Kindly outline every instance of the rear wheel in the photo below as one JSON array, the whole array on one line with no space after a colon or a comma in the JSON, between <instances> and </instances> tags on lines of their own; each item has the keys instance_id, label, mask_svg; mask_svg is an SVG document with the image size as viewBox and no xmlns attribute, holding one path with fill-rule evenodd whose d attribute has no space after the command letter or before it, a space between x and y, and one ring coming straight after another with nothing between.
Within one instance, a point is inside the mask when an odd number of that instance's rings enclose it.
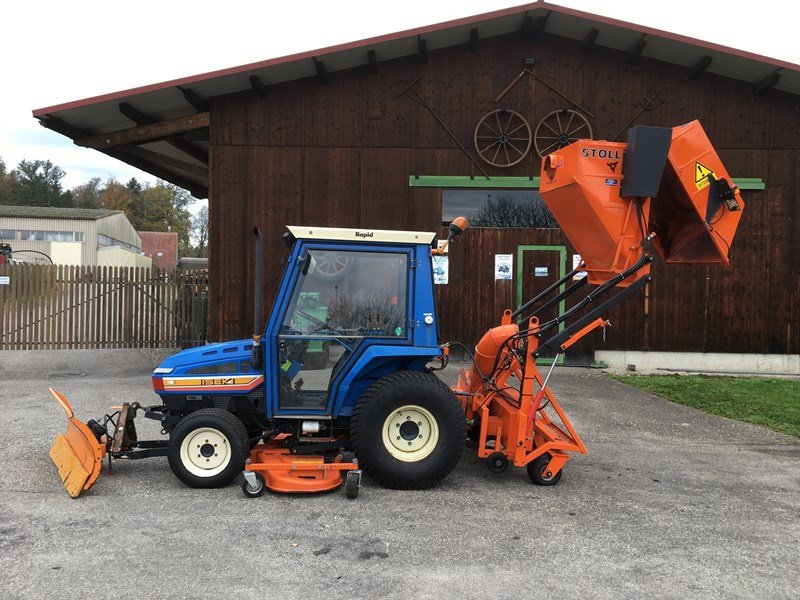
<instances>
[{"instance_id":1,"label":"rear wheel","mask_svg":"<svg viewBox=\"0 0 800 600\"><path fill-rule=\"evenodd\" d=\"M378 380L367 389L355 406L351 420L351 442L360 467L370 476L383 486L398 489L424 489L433 486L446 476L458 463L465 444L466 424L462 408L450 389L431 373L401 371Z\"/></svg>"},{"instance_id":2,"label":"rear wheel","mask_svg":"<svg viewBox=\"0 0 800 600\"><path fill-rule=\"evenodd\" d=\"M225 486L243 471L249 448L249 441L247 431L241 421L233 414L225 410L214 408L197 410L181 420L170 436L168 451L169 464L174 474L187 485L197 488L213 488Z\"/></svg>"}]
</instances>

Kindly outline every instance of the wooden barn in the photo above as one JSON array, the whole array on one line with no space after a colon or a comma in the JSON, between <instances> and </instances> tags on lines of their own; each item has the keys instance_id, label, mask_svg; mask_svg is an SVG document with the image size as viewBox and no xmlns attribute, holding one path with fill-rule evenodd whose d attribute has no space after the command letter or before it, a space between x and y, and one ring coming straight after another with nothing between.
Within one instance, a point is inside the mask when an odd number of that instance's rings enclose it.
<instances>
[{"instance_id":1,"label":"wooden barn","mask_svg":"<svg viewBox=\"0 0 800 600\"><path fill-rule=\"evenodd\" d=\"M587 360L595 349L792 354L800 353L800 275L800 229L798 193L800 182L800 66L543 2L523 6L37 110L33 114L46 127L190 190L210 204L210 338L229 339L249 335L252 320L253 226L261 227L267 240L265 293L268 299L274 291L284 250L281 238L286 224L438 231L456 207L527 193L535 200L541 158L555 134L621 141L633 124L672 126L700 119L748 203L731 254L731 268L654 265L654 280L645 294L614 310L607 334L584 342L572 357ZM448 284L437 286L441 338L471 343L502 314L572 267L573 249L558 229L480 227L460 238L450 252ZM481 128L504 128L519 140L498 153L481 145ZM494 279L497 254L512 255L511 279Z\"/></svg>"}]
</instances>

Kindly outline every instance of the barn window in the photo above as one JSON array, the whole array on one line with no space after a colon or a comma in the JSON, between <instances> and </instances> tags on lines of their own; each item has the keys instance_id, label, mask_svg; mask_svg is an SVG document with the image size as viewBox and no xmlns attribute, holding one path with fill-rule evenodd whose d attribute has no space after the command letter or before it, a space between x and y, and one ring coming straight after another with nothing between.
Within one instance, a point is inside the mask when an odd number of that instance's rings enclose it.
<instances>
[{"instance_id":1,"label":"barn window","mask_svg":"<svg viewBox=\"0 0 800 600\"><path fill-rule=\"evenodd\" d=\"M558 224L543 201L539 193L533 190L487 189L443 189L442 194L442 221L445 225L460 215L466 216L472 227L515 227L538 228L558 228Z\"/></svg>"}]
</instances>

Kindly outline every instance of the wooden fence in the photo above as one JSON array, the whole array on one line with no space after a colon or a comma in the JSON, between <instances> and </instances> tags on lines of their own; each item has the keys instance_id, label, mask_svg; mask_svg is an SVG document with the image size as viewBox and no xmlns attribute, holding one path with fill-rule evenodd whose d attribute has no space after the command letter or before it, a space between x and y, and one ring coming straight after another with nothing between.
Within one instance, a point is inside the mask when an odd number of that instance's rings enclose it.
<instances>
[{"instance_id":1,"label":"wooden fence","mask_svg":"<svg viewBox=\"0 0 800 600\"><path fill-rule=\"evenodd\" d=\"M204 344L207 338L208 280L206 271L167 271L149 268L30 265L7 265L0 265L0 350L89 349L187 347Z\"/></svg>"}]
</instances>

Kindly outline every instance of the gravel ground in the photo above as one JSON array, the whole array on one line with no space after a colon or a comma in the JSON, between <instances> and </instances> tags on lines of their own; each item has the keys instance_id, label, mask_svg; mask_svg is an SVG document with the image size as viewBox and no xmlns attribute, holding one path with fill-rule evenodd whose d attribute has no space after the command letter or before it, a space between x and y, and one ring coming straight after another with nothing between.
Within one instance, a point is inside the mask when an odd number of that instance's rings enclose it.
<instances>
[{"instance_id":1,"label":"gravel ground","mask_svg":"<svg viewBox=\"0 0 800 600\"><path fill-rule=\"evenodd\" d=\"M552 385L591 452L568 463L561 484L547 489L532 485L521 468L493 476L468 447L458 468L436 489L418 492L388 491L367 480L357 501L346 501L342 491L302 498L269 494L254 500L244 498L237 484L218 490L193 490L182 485L171 473L165 458L116 463L113 477L103 475L92 490L75 501L67 496L47 455L52 438L64 428L63 414L46 391L50 385L65 393L81 418L102 416L108 405L124 401L154 402L148 374L163 353L129 351L0 352L0 406L0 451L6 460L0 479L0 598L57 598L92 594L110 598L264 598L427 598L522 597L797 598L800 585L800 451L798 439L680 406L610 380L593 370L557 368ZM158 435L157 423L142 420L139 436ZM442 375L450 383L457 372L452 366Z\"/></svg>"}]
</instances>

